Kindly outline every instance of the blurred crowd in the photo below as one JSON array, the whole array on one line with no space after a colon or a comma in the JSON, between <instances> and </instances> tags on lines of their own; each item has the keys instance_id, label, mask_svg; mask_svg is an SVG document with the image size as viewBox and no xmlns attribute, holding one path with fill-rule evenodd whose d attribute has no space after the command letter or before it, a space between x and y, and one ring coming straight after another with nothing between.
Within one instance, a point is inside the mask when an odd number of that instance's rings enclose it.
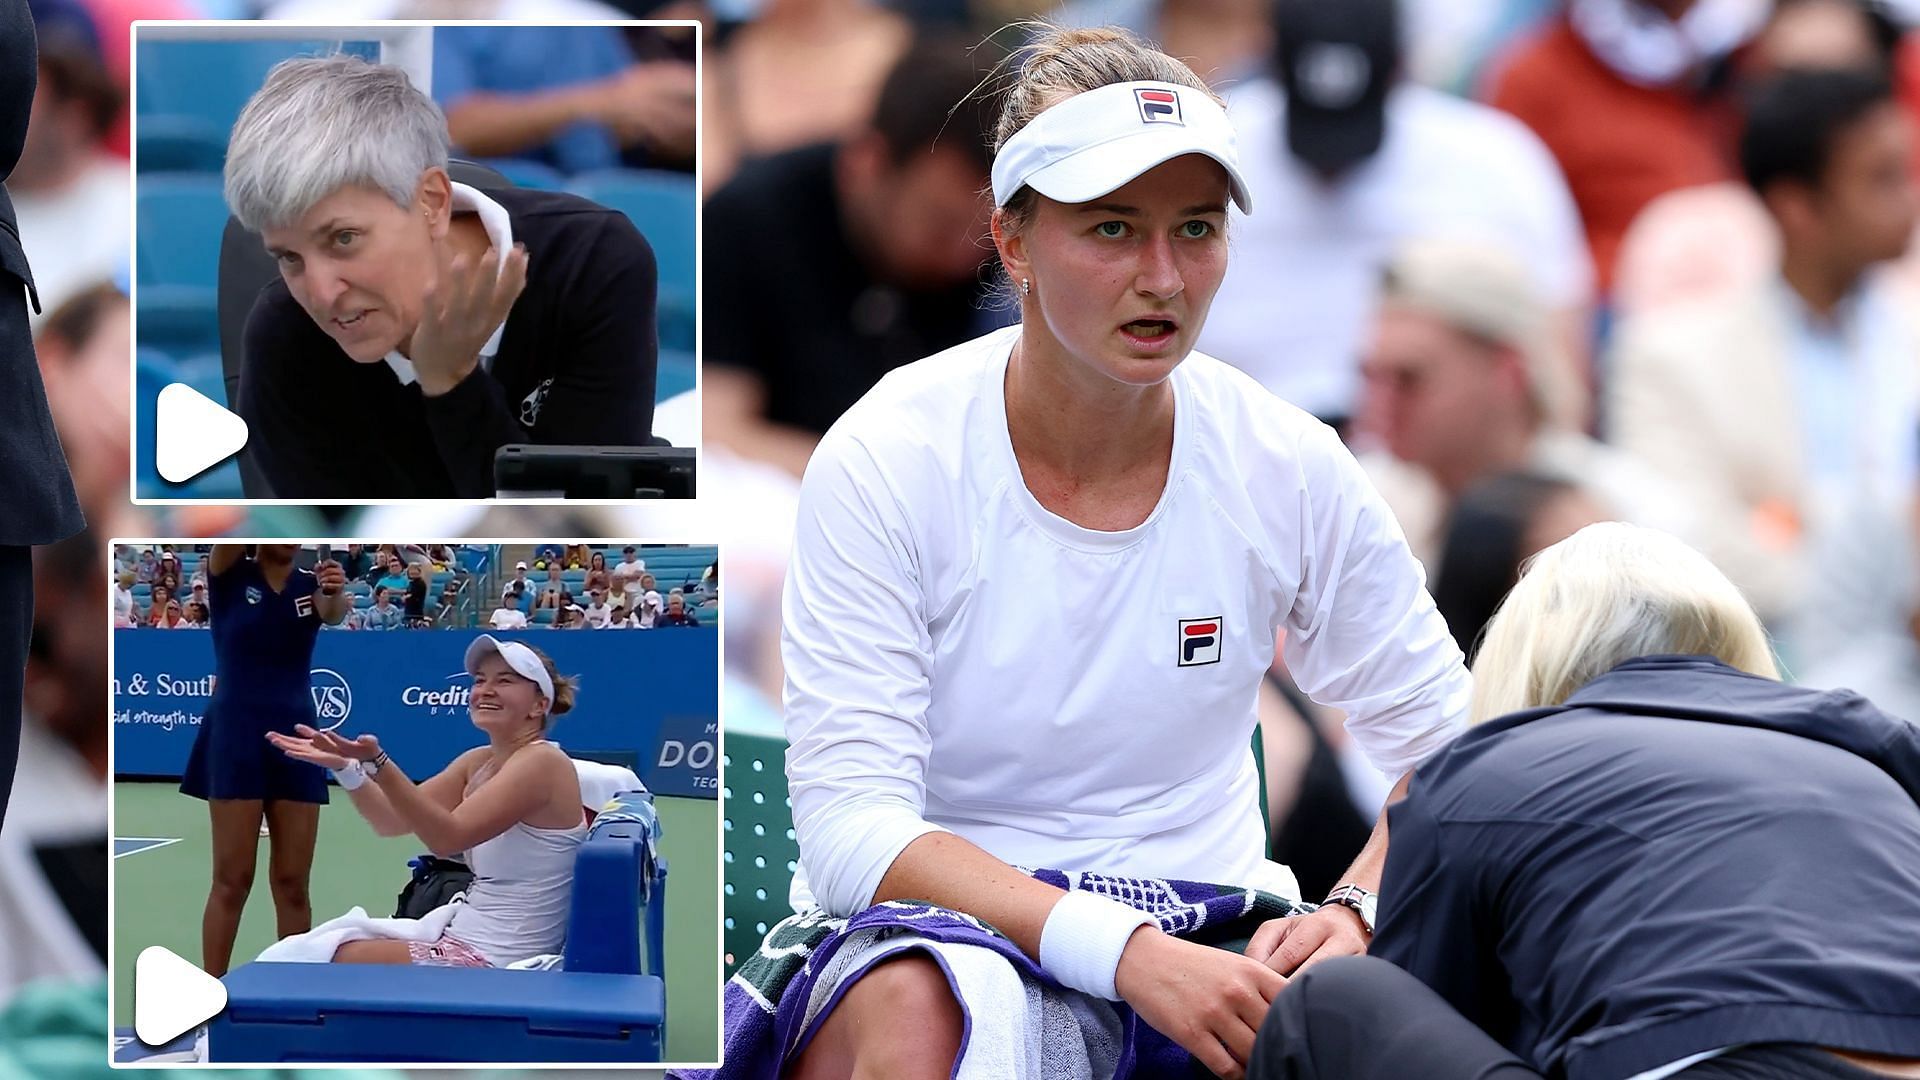
<instances>
[{"instance_id":1,"label":"blurred crowd","mask_svg":"<svg viewBox=\"0 0 1920 1080\"><path fill-rule=\"evenodd\" d=\"M471 592L477 567L485 568L487 548L457 550L445 544L350 544L337 551L305 547L295 559L298 566L311 570L324 556L341 564L354 605L343 622L328 630L378 630L474 625ZM208 587L204 562L213 545L153 545L116 545L113 552L113 624L116 628L205 629L209 626Z\"/></svg>"}]
</instances>

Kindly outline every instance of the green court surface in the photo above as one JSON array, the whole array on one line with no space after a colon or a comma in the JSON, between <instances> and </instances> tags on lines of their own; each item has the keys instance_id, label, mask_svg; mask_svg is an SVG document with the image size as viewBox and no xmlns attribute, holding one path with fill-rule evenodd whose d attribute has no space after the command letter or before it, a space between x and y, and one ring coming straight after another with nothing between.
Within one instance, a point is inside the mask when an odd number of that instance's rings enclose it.
<instances>
[{"instance_id":1,"label":"green court surface","mask_svg":"<svg viewBox=\"0 0 1920 1080\"><path fill-rule=\"evenodd\" d=\"M119 782L114 785L113 821L116 853L136 838L180 841L117 855L114 860L114 1027L131 1026L134 960L142 948L161 944L196 964L201 960L200 923L211 875L207 804L181 794L171 783ZM718 936L718 800L659 797L657 803L663 831L662 848L669 867L665 957L668 1010L667 1060L690 1063L718 1060L720 971ZM406 862L424 850L416 838L378 838L337 788L323 810L310 890L315 924L360 906L375 916L390 915L409 873ZM233 955L236 967L273 941L274 917L268 884L267 839L262 837L254 886L242 919Z\"/></svg>"}]
</instances>

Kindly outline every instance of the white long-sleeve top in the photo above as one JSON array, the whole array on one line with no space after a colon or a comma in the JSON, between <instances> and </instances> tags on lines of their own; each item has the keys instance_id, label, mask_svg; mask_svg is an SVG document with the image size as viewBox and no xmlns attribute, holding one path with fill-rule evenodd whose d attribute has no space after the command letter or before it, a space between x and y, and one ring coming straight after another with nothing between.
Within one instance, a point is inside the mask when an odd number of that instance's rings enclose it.
<instances>
[{"instance_id":1,"label":"white long-sleeve top","mask_svg":"<svg viewBox=\"0 0 1920 1080\"><path fill-rule=\"evenodd\" d=\"M1175 431L1167 488L1146 522L1118 533L1086 530L1044 509L1023 484L1008 432L1003 384L1015 326L891 372L825 435L807 468L783 605L787 766L802 864L792 900L845 916L867 907L887 869L909 842L930 831L950 830L1012 865L1190 879L1295 891L1290 874L1265 860L1256 768L1249 751L1259 687L1281 630L1288 665L1303 691L1348 713L1347 729L1375 766L1396 777L1441 747L1463 726L1471 686L1459 652L1424 588L1424 575L1389 513L1333 431L1229 366L1196 352L1174 369Z\"/></svg>"}]
</instances>

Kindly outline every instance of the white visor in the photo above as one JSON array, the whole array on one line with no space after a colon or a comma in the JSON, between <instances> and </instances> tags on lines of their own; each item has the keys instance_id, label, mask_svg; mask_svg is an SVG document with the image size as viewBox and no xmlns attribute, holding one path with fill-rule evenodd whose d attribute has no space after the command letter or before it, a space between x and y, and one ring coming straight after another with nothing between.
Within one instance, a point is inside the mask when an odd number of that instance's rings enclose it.
<instances>
[{"instance_id":1,"label":"white visor","mask_svg":"<svg viewBox=\"0 0 1920 1080\"><path fill-rule=\"evenodd\" d=\"M1142 81L1114 84L1071 96L1042 112L1006 142L994 159L991 176L995 205L1004 207L1024 185L1062 203L1086 203L1118 189L1152 168L1176 157L1199 153L1219 162L1228 174L1232 200L1244 214L1251 211L1250 193L1238 166L1235 135L1224 109L1206 92L1174 84Z\"/></svg>"},{"instance_id":2,"label":"white visor","mask_svg":"<svg viewBox=\"0 0 1920 1080\"><path fill-rule=\"evenodd\" d=\"M518 642L498 640L491 635L481 634L471 642L465 653L465 668L469 675L477 674L478 662L491 652L499 654L514 672L536 684L550 704L554 697L552 682L545 665L530 647Z\"/></svg>"}]
</instances>

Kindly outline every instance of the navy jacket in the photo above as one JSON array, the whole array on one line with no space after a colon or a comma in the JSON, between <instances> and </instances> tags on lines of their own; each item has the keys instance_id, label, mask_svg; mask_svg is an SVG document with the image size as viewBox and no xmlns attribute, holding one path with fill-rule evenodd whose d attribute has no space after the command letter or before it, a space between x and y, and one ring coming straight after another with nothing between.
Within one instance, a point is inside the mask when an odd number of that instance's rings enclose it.
<instances>
[{"instance_id":1,"label":"navy jacket","mask_svg":"<svg viewBox=\"0 0 1920 1080\"><path fill-rule=\"evenodd\" d=\"M1417 770L1408 798L1388 812L1392 840L1381 891L1381 920L1370 952L1410 971L1518 1056L1552 1077L1613 1080L1698 1052L1741 1042L1789 1042L1920 1057L1920 730L1849 691L1815 692L1744 674L1707 657L1664 656L1635 659L1594 680L1559 707L1513 714L1475 727Z\"/></svg>"},{"instance_id":2,"label":"navy jacket","mask_svg":"<svg viewBox=\"0 0 1920 1080\"><path fill-rule=\"evenodd\" d=\"M0 183L0 507L0 545L27 545L53 542L78 532L84 525L60 442L52 421L33 347L27 306L40 310L29 266L19 240L15 212L4 185ZM0 0L0 180L12 171L23 148L29 113L37 81L37 44L27 0Z\"/></svg>"}]
</instances>

